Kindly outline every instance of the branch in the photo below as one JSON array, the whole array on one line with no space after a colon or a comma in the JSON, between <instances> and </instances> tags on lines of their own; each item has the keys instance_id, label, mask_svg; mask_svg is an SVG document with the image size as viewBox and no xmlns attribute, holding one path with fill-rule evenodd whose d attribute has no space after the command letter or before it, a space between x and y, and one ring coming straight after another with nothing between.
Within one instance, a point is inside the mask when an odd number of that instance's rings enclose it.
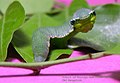
<instances>
[{"instance_id":1,"label":"branch","mask_svg":"<svg viewBox=\"0 0 120 83\"><path fill-rule=\"evenodd\" d=\"M37 72L37 75L39 71L44 68L54 65L66 63L71 62L77 61L90 59L90 57L91 55L93 60L94 59L104 56L105 56L105 52L98 52L100 53L96 53L84 55L78 57L72 58L67 58L53 61L40 62L32 63L21 63L7 62L0 62L0 66L5 67L9 67L22 68L33 70L35 72Z\"/></svg>"}]
</instances>

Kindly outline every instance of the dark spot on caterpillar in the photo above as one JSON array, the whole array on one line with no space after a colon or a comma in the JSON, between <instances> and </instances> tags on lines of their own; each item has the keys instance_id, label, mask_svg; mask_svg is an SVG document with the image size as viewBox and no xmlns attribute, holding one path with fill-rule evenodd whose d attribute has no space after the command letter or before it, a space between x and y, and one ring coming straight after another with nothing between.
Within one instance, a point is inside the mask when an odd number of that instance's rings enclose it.
<instances>
[{"instance_id":1,"label":"dark spot on caterpillar","mask_svg":"<svg viewBox=\"0 0 120 83\"><path fill-rule=\"evenodd\" d=\"M97 16L96 15L95 11L94 10L93 15Z\"/></svg>"},{"instance_id":2,"label":"dark spot on caterpillar","mask_svg":"<svg viewBox=\"0 0 120 83\"><path fill-rule=\"evenodd\" d=\"M75 21L76 20L72 20L70 21L71 25L74 25Z\"/></svg>"}]
</instances>

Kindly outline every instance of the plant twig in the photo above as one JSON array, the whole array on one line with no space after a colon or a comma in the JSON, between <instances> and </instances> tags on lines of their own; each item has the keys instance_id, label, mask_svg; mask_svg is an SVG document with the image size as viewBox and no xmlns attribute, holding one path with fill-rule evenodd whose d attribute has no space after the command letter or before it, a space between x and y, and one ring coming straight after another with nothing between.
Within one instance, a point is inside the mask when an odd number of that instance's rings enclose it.
<instances>
[{"instance_id":1,"label":"plant twig","mask_svg":"<svg viewBox=\"0 0 120 83\"><path fill-rule=\"evenodd\" d=\"M90 58L89 54L81 56L74 58L67 58L53 61L40 62L34 63L21 63L7 62L0 62L0 66L5 67L9 67L22 68L33 70L35 74L37 74L41 71L40 70L46 67L48 67L54 65L66 63L71 62L83 60L90 59ZM90 55L92 55L92 59L95 59L103 56L106 54L104 52L100 52L98 53L94 53Z\"/></svg>"}]
</instances>

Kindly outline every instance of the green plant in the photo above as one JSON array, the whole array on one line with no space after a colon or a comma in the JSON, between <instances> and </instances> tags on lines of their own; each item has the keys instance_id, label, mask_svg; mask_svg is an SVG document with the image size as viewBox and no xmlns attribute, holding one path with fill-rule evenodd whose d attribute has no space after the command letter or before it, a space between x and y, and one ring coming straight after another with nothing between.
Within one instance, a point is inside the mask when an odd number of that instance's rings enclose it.
<instances>
[{"instance_id":1,"label":"green plant","mask_svg":"<svg viewBox=\"0 0 120 83\"><path fill-rule=\"evenodd\" d=\"M7 0L11 3L6 3L5 0L1 0L0 3L1 12L2 12L0 20L0 66L15 67L20 67L24 68L31 69L38 73L40 69L53 65L68 62L76 61L80 60L89 59L89 54L82 57L80 57L69 59L70 58L65 59L55 60L62 54L71 54L72 50L68 49L64 50L65 49L57 49L52 51L50 58L53 61L48 61L44 62L34 63L34 56L32 50L32 44L31 46L32 36L33 32L39 27L52 26L57 26L61 24L70 18L74 12L80 8L93 8L86 3L85 0L81 0L82 3L79 3L79 0L74 0L70 7L62 6L65 8L61 9L57 8L53 10L51 10L51 9L53 5L53 1L47 0L42 1L40 0L38 1L43 7L40 6L39 10L29 9L29 5L25 5L26 2L22 1L24 0L20 0L20 2L12 0ZM101 6L95 7L95 10L97 14L97 20L95 24L95 26L92 31L86 34L82 33L76 34L75 38L71 39L72 41L69 45L74 45L78 47L87 45L88 46L103 52L93 53L95 54L91 53L92 57L93 58L97 58L103 56L105 55L103 54L120 54L120 44L119 37L120 31L119 27L120 15L120 5L118 4L108 4ZM26 62L27 63L21 63L3 62L6 60L7 54L7 50L10 43L12 43L12 44L15 49L19 54ZM45 4L47 4L43 1L50 2L50 3L46 8ZM7 5L1 5L2 3L6 4ZM8 4L10 6L7 8ZM30 1L30 3L34 2ZM82 43L81 45L81 41L82 39ZM80 43L77 42L80 41ZM112 7L112 12L111 10Z\"/></svg>"}]
</instances>

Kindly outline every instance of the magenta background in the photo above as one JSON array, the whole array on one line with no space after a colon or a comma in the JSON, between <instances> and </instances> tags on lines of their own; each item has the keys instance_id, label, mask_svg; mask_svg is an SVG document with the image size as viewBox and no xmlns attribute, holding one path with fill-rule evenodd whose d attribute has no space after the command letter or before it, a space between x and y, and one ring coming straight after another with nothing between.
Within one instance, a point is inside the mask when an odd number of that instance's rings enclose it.
<instances>
[{"instance_id":1,"label":"magenta background","mask_svg":"<svg viewBox=\"0 0 120 83\"><path fill-rule=\"evenodd\" d=\"M69 83L67 82L72 83L120 83L120 55L110 55L112 56L108 56L97 59L91 60L87 60L74 62L63 64L53 66L46 68L42 70L40 75L39 76L35 76L29 75L33 72L32 71L24 69L18 68L10 68L0 67L0 83ZM87 0L90 5L97 5L109 3L114 3L114 0ZM81 53L76 51L75 50L71 56L72 57L73 57L81 55ZM67 78L70 78L71 80L73 79L80 80L82 81L67 81L69 82L62 81ZM70 4L69 0L60 0L63 2L67 4L68 5ZM19 61L15 59L14 62L18 62ZM101 78L95 77L97 76L102 76ZM119 1L120 3L120 0L118 0Z\"/></svg>"},{"instance_id":2,"label":"magenta background","mask_svg":"<svg viewBox=\"0 0 120 83\"><path fill-rule=\"evenodd\" d=\"M87 0L87 2L91 5L95 5L93 6L97 5L110 3L114 3L116 1L114 0ZM65 3L67 5L71 5L69 4L73 1L71 0L57 0L57 1ZM120 2L120 0L116 0L119 2Z\"/></svg>"}]
</instances>

